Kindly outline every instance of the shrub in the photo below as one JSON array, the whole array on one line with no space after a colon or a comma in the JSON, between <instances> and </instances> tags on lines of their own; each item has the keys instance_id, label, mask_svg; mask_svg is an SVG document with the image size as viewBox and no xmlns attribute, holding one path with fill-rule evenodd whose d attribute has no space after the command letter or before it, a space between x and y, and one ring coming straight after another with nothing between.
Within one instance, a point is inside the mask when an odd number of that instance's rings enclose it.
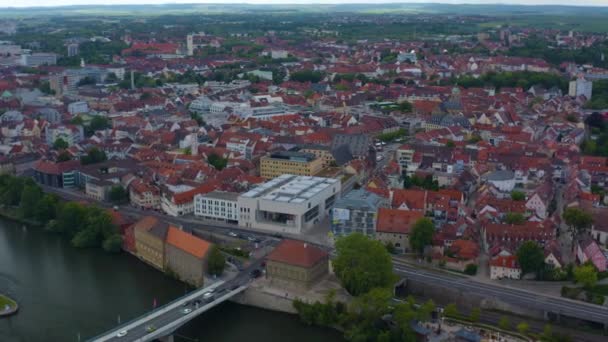
<instances>
[{"instance_id":1,"label":"shrub","mask_svg":"<svg viewBox=\"0 0 608 342\"><path fill-rule=\"evenodd\" d=\"M475 275L477 272L478 266L475 264L468 264L465 269L464 272L465 274L470 275Z\"/></svg>"}]
</instances>

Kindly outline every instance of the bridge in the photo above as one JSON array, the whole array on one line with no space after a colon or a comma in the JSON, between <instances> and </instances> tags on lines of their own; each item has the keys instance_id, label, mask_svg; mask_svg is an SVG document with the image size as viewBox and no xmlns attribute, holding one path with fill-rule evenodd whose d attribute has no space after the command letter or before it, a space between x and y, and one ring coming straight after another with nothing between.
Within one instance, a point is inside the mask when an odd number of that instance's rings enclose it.
<instances>
[{"instance_id":1,"label":"bridge","mask_svg":"<svg viewBox=\"0 0 608 342\"><path fill-rule=\"evenodd\" d=\"M172 341L174 332L180 327L199 315L220 304L247 289L251 280L250 272L260 266L260 259L242 271L233 279L226 281L220 281L204 288L198 289L143 315L88 340L92 342L102 342L111 341L122 342L126 341L143 342L159 339L166 341Z\"/></svg>"}]
</instances>

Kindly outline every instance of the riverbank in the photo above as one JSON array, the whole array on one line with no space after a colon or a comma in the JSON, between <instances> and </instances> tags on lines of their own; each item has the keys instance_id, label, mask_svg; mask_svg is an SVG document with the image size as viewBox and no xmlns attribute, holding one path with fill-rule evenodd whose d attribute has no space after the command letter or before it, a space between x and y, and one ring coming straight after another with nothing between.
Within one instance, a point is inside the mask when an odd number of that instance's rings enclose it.
<instances>
[{"instance_id":1,"label":"riverbank","mask_svg":"<svg viewBox=\"0 0 608 342\"><path fill-rule=\"evenodd\" d=\"M0 294L0 317L4 317L12 315L18 312L19 306L16 301L13 300L7 296Z\"/></svg>"},{"instance_id":2,"label":"riverbank","mask_svg":"<svg viewBox=\"0 0 608 342\"><path fill-rule=\"evenodd\" d=\"M17 208L10 208L2 206L1 208L0 206L0 217L19 223L24 224L28 224L26 225L37 227L43 227L43 225L37 221L23 218L19 214L17 210Z\"/></svg>"}]
</instances>

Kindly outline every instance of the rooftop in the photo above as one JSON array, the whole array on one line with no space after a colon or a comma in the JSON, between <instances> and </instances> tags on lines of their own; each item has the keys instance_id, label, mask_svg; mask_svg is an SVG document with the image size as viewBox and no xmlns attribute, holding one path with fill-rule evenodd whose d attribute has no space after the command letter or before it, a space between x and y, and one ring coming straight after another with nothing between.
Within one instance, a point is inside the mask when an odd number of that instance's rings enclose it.
<instances>
[{"instance_id":1,"label":"rooftop","mask_svg":"<svg viewBox=\"0 0 608 342\"><path fill-rule=\"evenodd\" d=\"M300 204L305 202L332 185L339 184L339 180L331 178L327 178L308 176L299 176L284 174L253 189L241 195L244 198L259 198L270 201L288 203Z\"/></svg>"},{"instance_id":2,"label":"rooftop","mask_svg":"<svg viewBox=\"0 0 608 342\"><path fill-rule=\"evenodd\" d=\"M328 256L327 252L321 249L303 242L292 240L283 240L267 257L268 260L308 268L313 266Z\"/></svg>"},{"instance_id":3,"label":"rooftop","mask_svg":"<svg viewBox=\"0 0 608 342\"><path fill-rule=\"evenodd\" d=\"M211 247L211 243L192 235L172 226L171 226L168 231L166 240L167 244L174 246L197 258L202 259L207 253Z\"/></svg>"},{"instance_id":4,"label":"rooftop","mask_svg":"<svg viewBox=\"0 0 608 342\"><path fill-rule=\"evenodd\" d=\"M281 152L276 152L271 154L269 157L273 159L282 159L292 161L304 162L308 162L312 161L316 159L316 157L314 154L310 153L291 151L279 151Z\"/></svg>"}]
</instances>

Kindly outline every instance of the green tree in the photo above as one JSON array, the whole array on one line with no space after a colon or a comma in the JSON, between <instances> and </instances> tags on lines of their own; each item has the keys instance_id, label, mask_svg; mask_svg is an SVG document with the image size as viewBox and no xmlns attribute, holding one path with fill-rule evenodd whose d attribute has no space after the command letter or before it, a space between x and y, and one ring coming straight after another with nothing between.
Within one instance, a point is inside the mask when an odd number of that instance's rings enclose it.
<instances>
[{"instance_id":1,"label":"green tree","mask_svg":"<svg viewBox=\"0 0 608 342\"><path fill-rule=\"evenodd\" d=\"M92 147L85 156L81 157L81 164L84 165L94 164L106 161L107 159L105 152L95 147Z\"/></svg>"},{"instance_id":2,"label":"green tree","mask_svg":"<svg viewBox=\"0 0 608 342\"><path fill-rule=\"evenodd\" d=\"M0 196L0 200L3 205L10 206L16 206L20 204L22 192L25 185L23 178L15 177L7 175L2 175L2 181L2 185L0 188L1 193Z\"/></svg>"},{"instance_id":3,"label":"green tree","mask_svg":"<svg viewBox=\"0 0 608 342\"><path fill-rule=\"evenodd\" d=\"M76 202L69 202L59 206L56 223L52 228L54 231L65 234L71 240L84 226L86 219L87 213L84 207L80 204Z\"/></svg>"},{"instance_id":4,"label":"green tree","mask_svg":"<svg viewBox=\"0 0 608 342\"><path fill-rule=\"evenodd\" d=\"M90 248L99 246L99 242L100 236L99 232L94 229L84 229L76 233L74 237L71 241L72 245L79 248Z\"/></svg>"},{"instance_id":5,"label":"green tree","mask_svg":"<svg viewBox=\"0 0 608 342\"><path fill-rule=\"evenodd\" d=\"M464 273L468 275L474 275L477 273L478 267L476 264L468 264L465 268Z\"/></svg>"},{"instance_id":6,"label":"green tree","mask_svg":"<svg viewBox=\"0 0 608 342\"><path fill-rule=\"evenodd\" d=\"M114 253L119 253L122 247L122 236L119 234L114 234L104 240L102 246L103 249L107 252Z\"/></svg>"},{"instance_id":7,"label":"green tree","mask_svg":"<svg viewBox=\"0 0 608 342\"><path fill-rule=\"evenodd\" d=\"M26 184L23 189L21 196L19 209L21 217L30 219L35 216L37 206L38 206L43 194L42 190L38 185L34 184Z\"/></svg>"},{"instance_id":8,"label":"green tree","mask_svg":"<svg viewBox=\"0 0 608 342\"><path fill-rule=\"evenodd\" d=\"M109 192L109 198L112 203L124 203L128 202L129 197L129 193L120 185L116 185L111 188Z\"/></svg>"},{"instance_id":9,"label":"green tree","mask_svg":"<svg viewBox=\"0 0 608 342\"><path fill-rule=\"evenodd\" d=\"M71 160L71 156L68 152L64 151L61 151L57 157L57 162L63 162Z\"/></svg>"},{"instance_id":10,"label":"green tree","mask_svg":"<svg viewBox=\"0 0 608 342\"><path fill-rule=\"evenodd\" d=\"M587 212L578 208L572 207L566 209L563 213L563 217L565 222L569 227L569 229L572 235L572 243L574 243L577 235L580 235L590 228L593 223L593 217Z\"/></svg>"},{"instance_id":11,"label":"green tree","mask_svg":"<svg viewBox=\"0 0 608 342\"><path fill-rule=\"evenodd\" d=\"M207 265L208 273L212 275L219 276L224 272L226 260L220 249L214 244L211 248L207 261Z\"/></svg>"},{"instance_id":12,"label":"green tree","mask_svg":"<svg viewBox=\"0 0 608 342\"><path fill-rule=\"evenodd\" d=\"M511 196L512 200L517 201L524 201L525 199L525 193L520 191L515 190L511 192Z\"/></svg>"},{"instance_id":13,"label":"green tree","mask_svg":"<svg viewBox=\"0 0 608 342\"><path fill-rule=\"evenodd\" d=\"M425 247L431 244L433 235L435 230L433 222L428 218L420 218L412 227L410 238L410 247L419 254L423 253Z\"/></svg>"},{"instance_id":14,"label":"green tree","mask_svg":"<svg viewBox=\"0 0 608 342\"><path fill-rule=\"evenodd\" d=\"M516 327L517 330L520 334L525 335L529 332L530 327L529 326L526 322L520 322Z\"/></svg>"},{"instance_id":15,"label":"green tree","mask_svg":"<svg viewBox=\"0 0 608 342\"><path fill-rule=\"evenodd\" d=\"M594 287L598 281L598 277L597 272L594 266L590 264L585 264L574 268L574 278L576 282L582 284L585 288L589 289Z\"/></svg>"},{"instance_id":16,"label":"green tree","mask_svg":"<svg viewBox=\"0 0 608 342\"><path fill-rule=\"evenodd\" d=\"M457 304L451 303L444 308L444 312L443 313L445 317L456 318L460 318L460 314L456 305Z\"/></svg>"},{"instance_id":17,"label":"green tree","mask_svg":"<svg viewBox=\"0 0 608 342\"><path fill-rule=\"evenodd\" d=\"M228 160L227 158L223 158L218 155L214 153L213 153L208 156L208 163L213 166L218 170L220 170L224 169L227 165Z\"/></svg>"},{"instance_id":18,"label":"green tree","mask_svg":"<svg viewBox=\"0 0 608 342\"><path fill-rule=\"evenodd\" d=\"M46 224L51 220L56 218L56 211L59 204L59 200L56 195L50 194L45 194L40 200L37 205L34 212L34 217L38 222Z\"/></svg>"},{"instance_id":19,"label":"green tree","mask_svg":"<svg viewBox=\"0 0 608 342\"><path fill-rule=\"evenodd\" d=\"M536 242L532 241L525 241L519 248L516 253L518 262L524 274L532 272L536 273L538 275L542 270L544 266L544 254L543 250Z\"/></svg>"},{"instance_id":20,"label":"green tree","mask_svg":"<svg viewBox=\"0 0 608 342\"><path fill-rule=\"evenodd\" d=\"M511 328L511 323L508 317L504 316L501 316L501 317L498 324L499 328L503 330L510 330Z\"/></svg>"},{"instance_id":21,"label":"green tree","mask_svg":"<svg viewBox=\"0 0 608 342\"><path fill-rule=\"evenodd\" d=\"M522 213L514 212L508 212L505 216L504 220L506 224L517 225L521 225L525 222L525 218L523 214Z\"/></svg>"},{"instance_id":22,"label":"green tree","mask_svg":"<svg viewBox=\"0 0 608 342\"><path fill-rule=\"evenodd\" d=\"M63 139L62 138L57 138L54 142L53 144L53 148L57 150L63 150L68 148L69 146L67 142Z\"/></svg>"},{"instance_id":23,"label":"green tree","mask_svg":"<svg viewBox=\"0 0 608 342\"><path fill-rule=\"evenodd\" d=\"M377 287L388 287L392 285L395 278L393 272L392 263L390 255L382 243L371 239L359 233L355 233L344 237L340 237L336 242L336 248L337 256L332 262L336 276L339 278L342 284L349 293L356 296L364 294Z\"/></svg>"},{"instance_id":24,"label":"green tree","mask_svg":"<svg viewBox=\"0 0 608 342\"><path fill-rule=\"evenodd\" d=\"M449 148L454 148L456 146L454 141L450 140L446 142L445 146Z\"/></svg>"},{"instance_id":25,"label":"green tree","mask_svg":"<svg viewBox=\"0 0 608 342\"><path fill-rule=\"evenodd\" d=\"M96 131L110 128L111 124L108 118L104 116L100 115L94 115L88 125L85 128L85 132L87 136L89 136L93 135Z\"/></svg>"},{"instance_id":26,"label":"green tree","mask_svg":"<svg viewBox=\"0 0 608 342\"><path fill-rule=\"evenodd\" d=\"M481 309L477 307L476 307L474 308L473 308L470 314L469 319L473 322L479 322L481 317Z\"/></svg>"}]
</instances>

